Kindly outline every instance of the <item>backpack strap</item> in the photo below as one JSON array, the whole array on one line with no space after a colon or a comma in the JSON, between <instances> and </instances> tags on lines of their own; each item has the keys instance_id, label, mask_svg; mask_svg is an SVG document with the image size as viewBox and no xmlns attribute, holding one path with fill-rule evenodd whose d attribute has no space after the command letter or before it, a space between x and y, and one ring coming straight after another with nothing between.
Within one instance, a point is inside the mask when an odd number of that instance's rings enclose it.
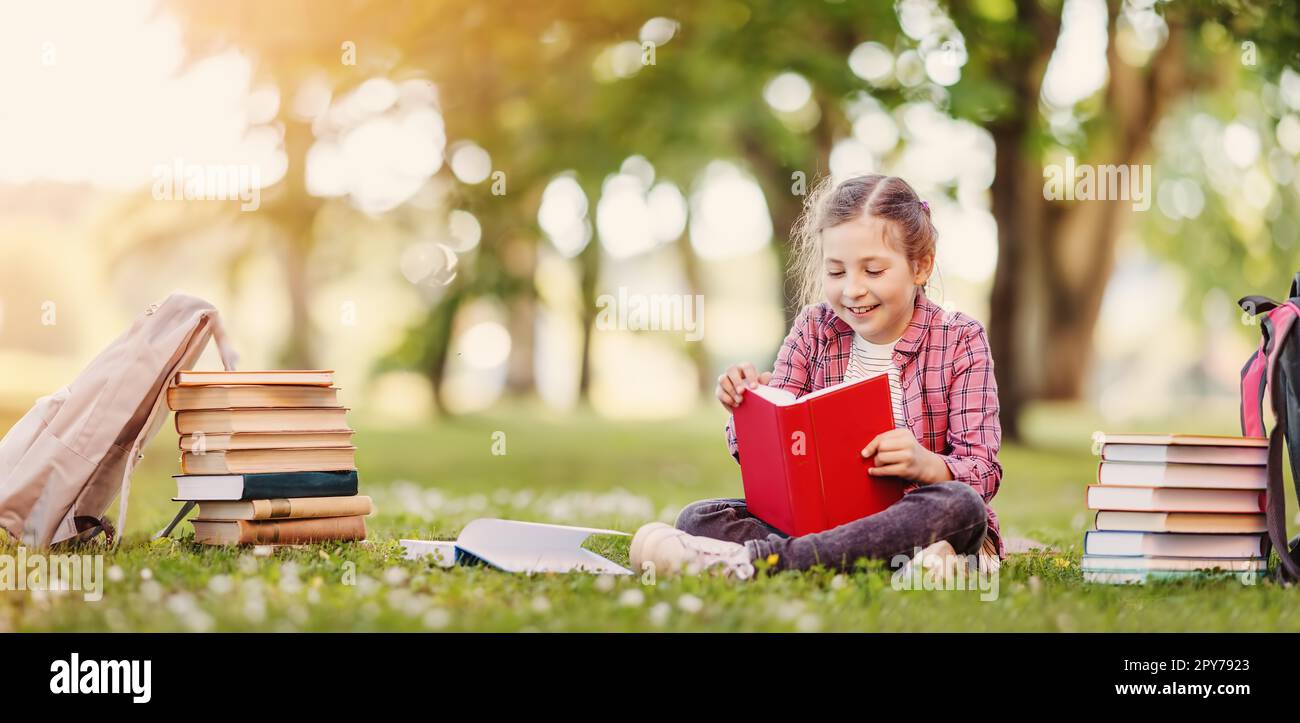
<instances>
[{"instance_id":1,"label":"backpack strap","mask_svg":"<svg viewBox=\"0 0 1300 723\"><path fill-rule=\"evenodd\" d=\"M219 356L226 371L236 371L238 364L239 356L232 346L221 319L219 312L213 309L207 317L209 322L213 339L217 347Z\"/></svg>"},{"instance_id":2,"label":"backpack strap","mask_svg":"<svg viewBox=\"0 0 1300 723\"><path fill-rule=\"evenodd\" d=\"M194 500L187 500L169 523L155 534L152 539L158 539L169 536L173 530L197 504Z\"/></svg>"},{"instance_id":3,"label":"backpack strap","mask_svg":"<svg viewBox=\"0 0 1300 723\"><path fill-rule=\"evenodd\" d=\"M143 457L141 447L147 440L157 416L166 406L165 383L164 392L159 395L127 457L119 494L119 510L117 530L125 530L131 479L134 468ZM238 357L230 343L218 312L214 309L205 314L196 333L200 335L209 334L216 343L223 366L227 371L234 371L238 361ZM166 529L168 533L193 506L186 506L181 513ZM114 542L110 536L110 542L115 547L122 540L119 535ZM174 368L167 376L175 372ZM205 337L202 346L206 345ZM199 352L203 351L200 345Z\"/></svg>"},{"instance_id":4,"label":"backpack strap","mask_svg":"<svg viewBox=\"0 0 1300 723\"><path fill-rule=\"evenodd\" d=\"M101 533L105 534L105 546L114 547L116 538L114 527L107 517L99 518L87 515L74 516L73 521L76 531L75 535L58 543L53 547L73 546L89 541Z\"/></svg>"},{"instance_id":5,"label":"backpack strap","mask_svg":"<svg viewBox=\"0 0 1300 723\"><path fill-rule=\"evenodd\" d=\"M138 438L128 453L124 466L122 482L120 486L119 497L118 529L125 530L126 519L129 497L131 476L136 465L142 458L140 451L140 441ZM112 547L116 548L122 539L118 537L116 541L110 541ZM151 411L149 419L146 423L145 430L156 412Z\"/></svg>"},{"instance_id":6,"label":"backpack strap","mask_svg":"<svg viewBox=\"0 0 1300 723\"><path fill-rule=\"evenodd\" d=\"M1243 309L1244 315L1255 317L1264 314L1265 320L1261 327L1261 339L1258 349L1251 354L1241 371L1240 422L1243 436L1258 437L1266 437L1262 413L1269 352L1271 348L1267 314L1279 305L1276 301L1262 296L1245 296L1238 301L1238 305Z\"/></svg>"},{"instance_id":7,"label":"backpack strap","mask_svg":"<svg viewBox=\"0 0 1300 723\"><path fill-rule=\"evenodd\" d=\"M1266 525L1272 546L1277 550L1281 564L1278 573L1283 580L1300 581L1300 551L1290 548L1286 533L1286 517L1285 488L1282 469L1283 461L1282 453L1284 433L1283 425L1279 424L1273 431L1269 438L1268 473L1268 484L1266 496ZM1300 481L1296 492L1300 496Z\"/></svg>"},{"instance_id":8,"label":"backpack strap","mask_svg":"<svg viewBox=\"0 0 1300 723\"><path fill-rule=\"evenodd\" d=\"M1242 297L1237 303L1243 310L1247 314L1254 316L1261 314L1266 314L1279 305L1279 303L1271 298L1257 295Z\"/></svg>"}]
</instances>

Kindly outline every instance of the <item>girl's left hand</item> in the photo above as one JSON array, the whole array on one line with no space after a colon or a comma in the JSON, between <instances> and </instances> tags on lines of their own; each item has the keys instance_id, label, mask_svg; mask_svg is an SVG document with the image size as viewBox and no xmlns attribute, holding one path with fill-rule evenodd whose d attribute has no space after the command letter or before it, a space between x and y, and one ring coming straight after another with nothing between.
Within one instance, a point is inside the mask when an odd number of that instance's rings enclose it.
<instances>
[{"instance_id":1,"label":"girl's left hand","mask_svg":"<svg viewBox=\"0 0 1300 723\"><path fill-rule=\"evenodd\" d=\"M951 480L951 472L943 458L924 448L909 429L894 429L878 435L860 452L865 459L875 456L875 466L867 471L874 476L895 476L927 484Z\"/></svg>"}]
</instances>

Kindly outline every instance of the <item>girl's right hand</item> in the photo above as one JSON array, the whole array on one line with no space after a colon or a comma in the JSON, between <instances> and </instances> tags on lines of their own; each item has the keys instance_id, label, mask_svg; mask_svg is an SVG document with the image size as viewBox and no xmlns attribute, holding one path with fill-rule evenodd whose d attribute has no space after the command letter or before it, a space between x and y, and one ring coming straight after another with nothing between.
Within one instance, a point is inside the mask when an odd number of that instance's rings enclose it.
<instances>
[{"instance_id":1,"label":"girl's right hand","mask_svg":"<svg viewBox=\"0 0 1300 723\"><path fill-rule=\"evenodd\" d=\"M765 385L769 383L772 377L772 372L764 372L759 374L752 363L744 362L730 366L719 378L715 395L729 413L742 402L744 388L755 388L760 385Z\"/></svg>"}]
</instances>

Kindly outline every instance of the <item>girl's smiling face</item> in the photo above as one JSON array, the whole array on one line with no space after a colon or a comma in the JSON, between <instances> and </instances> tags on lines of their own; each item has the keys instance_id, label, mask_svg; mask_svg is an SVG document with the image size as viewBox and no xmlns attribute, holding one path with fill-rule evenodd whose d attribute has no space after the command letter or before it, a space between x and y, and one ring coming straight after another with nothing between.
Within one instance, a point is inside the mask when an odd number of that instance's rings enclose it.
<instances>
[{"instance_id":1,"label":"girl's smiling face","mask_svg":"<svg viewBox=\"0 0 1300 723\"><path fill-rule=\"evenodd\" d=\"M892 222L864 213L848 221L821 231L825 299L837 315L867 341L880 344L892 343L903 335L913 315L917 288L927 281L933 267L933 254L927 255L913 263L889 241Z\"/></svg>"}]
</instances>

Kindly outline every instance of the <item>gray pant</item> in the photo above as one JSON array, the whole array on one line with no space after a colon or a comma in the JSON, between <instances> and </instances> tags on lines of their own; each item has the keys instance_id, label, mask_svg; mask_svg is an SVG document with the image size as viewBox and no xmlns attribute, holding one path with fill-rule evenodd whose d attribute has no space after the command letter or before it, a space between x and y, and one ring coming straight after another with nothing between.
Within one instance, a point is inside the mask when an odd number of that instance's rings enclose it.
<instances>
[{"instance_id":1,"label":"gray pant","mask_svg":"<svg viewBox=\"0 0 1300 723\"><path fill-rule=\"evenodd\" d=\"M776 553L777 559L771 570L806 569L818 563L829 569L849 570L859 557L882 559L889 563L897 555L912 556L916 550L945 538L957 553L975 555L980 551L987 531L987 511L982 497L967 483L955 481L920 486L883 511L821 532L795 537L788 536L749 513L744 500L739 498L708 499L692 503L682 510L675 527L688 533L744 544L753 560L765 559Z\"/></svg>"}]
</instances>

